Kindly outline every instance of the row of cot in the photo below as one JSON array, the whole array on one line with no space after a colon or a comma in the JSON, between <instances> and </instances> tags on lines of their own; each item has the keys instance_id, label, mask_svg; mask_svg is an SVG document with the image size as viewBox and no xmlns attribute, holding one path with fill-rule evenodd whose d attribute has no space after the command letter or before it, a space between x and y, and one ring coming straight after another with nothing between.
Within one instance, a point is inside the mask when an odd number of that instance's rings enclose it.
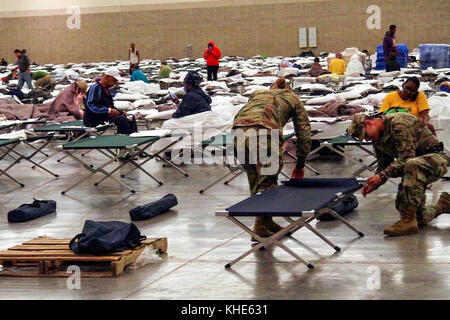
<instances>
[{"instance_id":1,"label":"row of cot","mask_svg":"<svg viewBox=\"0 0 450 320\"><path fill-rule=\"evenodd\" d=\"M121 174L122 178L129 175L132 171L138 170L162 186L162 181L142 167L151 160L156 159L187 177L189 175L175 163L176 158L169 159L163 154L174 145L185 138L188 134L163 130L153 130L145 131L138 136L132 136L111 134L114 125L108 124L101 125L95 128L89 128L83 125L82 121L72 121L53 124L45 124L32 130L36 135L26 137L2 139L0 135L0 160L6 160L9 156L12 160L5 169L0 169L0 176L4 175L16 183L23 187L23 183L19 181L8 172L22 160L30 162L33 168L39 168L56 177L60 176L48 168L45 163L49 159L59 154L65 155L56 161L59 162L68 157L81 164L90 174L80 179L62 192L64 194L99 172L105 176L93 185L97 186L105 180L111 179L135 194L136 190L113 175L118 172L128 164L133 165L133 169L126 173ZM364 147L365 143L361 143L348 136L337 133L328 136L320 130L312 130L313 137L318 134L319 147L310 154L316 153L326 147L353 162L362 163L363 159L356 159L345 153L345 146L356 146L369 154L374 155L371 151ZM200 147L205 156L209 156L216 150L229 151L233 144L231 133L222 133L200 142ZM222 181L227 184L243 173L240 165L233 167L237 162L232 154L232 164L228 160L229 153L223 160L223 165L231 170L227 173L204 187L198 192L202 193ZM88 162L84 156L94 150L106 158L105 162L97 165ZM169 141L157 150L152 149L153 145L163 139ZM295 139L294 133L285 131L284 140ZM32 151L26 155L23 149L18 149L19 144ZM305 166L317 175L321 173L309 165ZM128 155L122 159L120 155L120 150L126 150ZM364 165L362 170L373 169L374 162L368 166ZM54 151L51 155L45 153L48 146ZM39 161L33 159L39 155L44 155L43 159ZM116 163L113 169L108 171L107 167ZM293 154L287 152L287 156L296 159ZM29 124L29 121L22 121L21 125ZM8 125L17 128L18 123ZM43 142L37 147L35 141Z\"/></svg>"}]
</instances>

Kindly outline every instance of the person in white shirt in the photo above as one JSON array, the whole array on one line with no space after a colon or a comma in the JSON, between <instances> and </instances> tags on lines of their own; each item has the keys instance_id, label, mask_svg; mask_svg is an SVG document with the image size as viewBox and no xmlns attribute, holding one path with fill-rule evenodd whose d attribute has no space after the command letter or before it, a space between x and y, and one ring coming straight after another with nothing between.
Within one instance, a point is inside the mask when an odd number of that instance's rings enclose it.
<instances>
[{"instance_id":1,"label":"person in white shirt","mask_svg":"<svg viewBox=\"0 0 450 320\"><path fill-rule=\"evenodd\" d=\"M130 44L129 53L130 73L131 76L131 67L134 65L139 65L140 59L140 55L138 50L136 49L135 44L136 43L132 43Z\"/></svg>"}]
</instances>

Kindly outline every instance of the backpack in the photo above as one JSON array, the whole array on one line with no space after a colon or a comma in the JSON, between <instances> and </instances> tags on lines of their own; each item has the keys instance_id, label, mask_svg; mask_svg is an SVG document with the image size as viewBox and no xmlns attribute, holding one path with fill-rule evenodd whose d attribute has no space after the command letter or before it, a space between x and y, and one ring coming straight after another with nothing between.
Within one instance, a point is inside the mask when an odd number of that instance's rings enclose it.
<instances>
[{"instance_id":1,"label":"backpack","mask_svg":"<svg viewBox=\"0 0 450 320\"><path fill-rule=\"evenodd\" d=\"M81 254L92 254L99 255L114 252L118 252L135 248L142 245L141 241L145 240L147 236L142 236L138 228L134 224L117 221L103 222L98 222L90 220L86 220L82 232L74 237L70 242L69 247L74 253Z\"/></svg>"},{"instance_id":2,"label":"backpack","mask_svg":"<svg viewBox=\"0 0 450 320\"><path fill-rule=\"evenodd\" d=\"M355 195L351 194L347 196L342 200L330 208L331 209L341 216L344 216L348 214L354 210L358 205L358 201ZM325 213L323 214L317 218L317 220L322 221L331 221L336 219L329 213Z\"/></svg>"}]
</instances>

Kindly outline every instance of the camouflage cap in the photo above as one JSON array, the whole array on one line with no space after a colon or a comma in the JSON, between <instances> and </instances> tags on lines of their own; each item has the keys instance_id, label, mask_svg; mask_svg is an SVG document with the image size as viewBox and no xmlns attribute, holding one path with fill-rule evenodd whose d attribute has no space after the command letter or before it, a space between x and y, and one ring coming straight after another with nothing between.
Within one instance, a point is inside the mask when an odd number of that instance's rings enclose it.
<instances>
[{"instance_id":1,"label":"camouflage cap","mask_svg":"<svg viewBox=\"0 0 450 320\"><path fill-rule=\"evenodd\" d=\"M358 113L358 114L353 115L351 124L347 130L347 133L354 138L360 140L358 141L362 142L365 136L365 126L364 121L368 119L367 115L366 115L362 113Z\"/></svg>"}]
</instances>

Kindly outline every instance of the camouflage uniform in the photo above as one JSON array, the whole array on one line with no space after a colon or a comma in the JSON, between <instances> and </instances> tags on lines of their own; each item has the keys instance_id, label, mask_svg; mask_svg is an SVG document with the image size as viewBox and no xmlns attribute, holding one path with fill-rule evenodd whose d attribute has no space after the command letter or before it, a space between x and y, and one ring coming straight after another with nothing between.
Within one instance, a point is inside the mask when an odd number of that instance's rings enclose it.
<instances>
[{"instance_id":1,"label":"camouflage uniform","mask_svg":"<svg viewBox=\"0 0 450 320\"><path fill-rule=\"evenodd\" d=\"M297 168L303 169L306 158L310 151L311 141L311 129L306 110L303 104L291 90L286 89L282 90L277 89L273 90L262 90L254 92L248 103L239 111L234 120L233 127L234 131L240 128L246 132L250 130L256 130L257 133L262 129L267 129L267 146L271 146L271 129L279 129L279 164L278 169L274 175L264 175L260 172L264 167L268 167L272 164L261 164L258 158L257 164L241 163L248 176L250 191L252 195L277 186L278 175L283 165L282 159L283 147L283 134L282 130L286 123L292 118L297 139ZM235 150L245 150L246 161L253 155L257 154L258 150L252 150L250 140L247 135L244 140L234 139ZM257 149L264 147L259 144L260 138L258 138Z\"/></svg>"},{"instance_id":2,"label":"camouflage uniform","mask_svg":"<svg viewBox=\"0 0 450 320\"><path fill-rule=\"evenodd\" d=\"M447 168L450 164L450 158L443 152L433 152L433 148L440 144L437 137L433 135L422 120L412 115L405 113L395 113L384 116L384 129L379 138L373 145L378 162L376 173L382 177L383 183L389 178L403 177L396 198L396 208L401 212L411 207L417 208L417 222L423 226L436 217L436 206L425 206L426 197L425 192L428 185L438 180L447 173ZM360 138L364 136L363 121L363 115L357 115L348 131L352 135Z\"/></svg>"}]
</instances>

